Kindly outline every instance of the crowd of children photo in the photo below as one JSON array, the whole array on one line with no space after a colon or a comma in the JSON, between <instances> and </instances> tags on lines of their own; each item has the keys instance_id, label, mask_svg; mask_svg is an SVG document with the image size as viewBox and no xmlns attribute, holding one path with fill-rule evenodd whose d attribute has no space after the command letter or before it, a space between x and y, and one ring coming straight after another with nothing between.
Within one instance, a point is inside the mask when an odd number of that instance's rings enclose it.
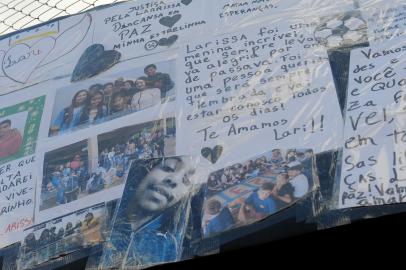
<instances>
[{"instance_id":1,"label":"crowd of children photo","mask_svg":"<svg viewBox=\"0 0 406 270\"><path fill-rule=\"evenodd\" d=\"M155 158L164 156L165 138L165 134L163 129L152 130L151 132L145 129L141 133L132 136L124 143L118 143L114 146L110 148L106 148L99 154L99 163L101 167L108 171L113 167L124 172L128 170L130 160Z\"/></svg>"},{"instance_id":2,"label":"crowd of children photo","mask_svg":"<svg viewBox=\"0 0 406 270\"><path fill-rule=\"evenodd\" d=\"M288 150L284 156L280 149L276 149L271 152L271 157L263 156L249 160L244 163L238 163L210 174L207 184L207 189L204 224L204 232L206 236L226 231L227 230L255 222L275 213L280 210L287 207L306 195L312 189L314 184L313 173L313 152L310 150L303 151L293 150ZM259 179L261 183L259 187L250 190L244 194L240 194L228 202L224 202L219 195L237 185L247 183L254 179Z\"/></svg>"},{"instance_id":3,"label":"crowd of children photo","mask_svg":"<svg viewBox=\"0 0 406 270\"><path fill-rule=\"evenodd\" d=\"M87 151L76 153L71 153L64 159L56 161L52 160L55 154L46 157L46 164L44 168L44 177L42 194L43 198L41 209L45 209L75 201L87 195L93 194L98 192L123 183L128 172L132 160L156 158L164 156L166 135L163 128L157 126L158 122L154 122L149 126L132 132L126 137L116 138L114 133L111 139L99 143L99 148L97 168L89 169L89 159Z\"/></svg>"},{"instance_id":4,"label":"crowd of children photo","mask_svg":"<svg viewBox=\"0 0 406 270\"><path fill-rule=\"evenodd\" d=\"M91 212L87 212L82 220L80 219L74 224L71 222L63 223L46 227L36 232L29 233L25 238L23 243L20 262L22 262L21 269L30 268L35 265L42 263L59 256L81 248L95 245L100 243L104 236L102 230L105 221ZM39 237L35 237L37 233Z\"/></svg>"},{"instance_id":5,"label":"crowd of children photo","mask_svg":"<svg viewBox=\"0 0 406 270\"><path fill-rule=\"evenodd\" d=\"M170 92L175 86L169 74L158 72L156 65L152 64L145 67L144 71L145 75L137 78L136 80L126 80L123 78L119 78L112 82L104 84L95 84L90 86L89 89L82 89L75 93L70 104L58 112L54 112L54 116L50 128L49 135L54 136L85 125L96 124L137 111L143 110L156 105L161 104L162 100L168 97Z\"/></svg>"}]
</instances>

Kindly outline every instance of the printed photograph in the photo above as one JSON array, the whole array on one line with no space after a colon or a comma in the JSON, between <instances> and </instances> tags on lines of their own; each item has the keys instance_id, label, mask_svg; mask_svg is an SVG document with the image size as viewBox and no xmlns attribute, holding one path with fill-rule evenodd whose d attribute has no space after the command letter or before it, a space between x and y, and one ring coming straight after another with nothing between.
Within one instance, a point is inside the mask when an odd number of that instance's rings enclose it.
<instances>
[{"instance_id":1,"label":"printed photograph","mask_svg":"<svg viewBox=\"0 0 406 270\"><path fill-rule=\"evenodd\" d=\"M193 159L187 156L176 156L172 157L135 161L132 165L114 224L109 243L104 249L100 267L106 269L115 267L129 269L137 269L168 262L178 261L182 254L182 245L189 218L190 202L195 171Z\"/></svg>"},{"instance_id":2,"label":"printed photograph","mask_svg":"<svg viewBox=\"0 0 406 270\"><path fill-rule=\"evenodd\" d=\"M27 229L24 231L25 237L20 249L19 264L19 269L29 269L53 259L55 259L64 254L68 254L72 252L99 244L105 240L111 225L110 220L112 216L111 208L116 206L116 201L104 203L80 210L62 217L59 217Z\"/></svg>"},{"instance_id":3,"label":"printed photograph","mask_svg":"<svg viewBox=\"0 0 406 270\"><path fill-rule=\"evenodd\" d=\"M9 107L0 110L0 165L22 157L30 155L35 153L37 139L42 116L45 99L45 96Z\"/></svg>"},{"instance_id":4,"label":"printed photograph","mask_svg":"<svg viewBox=\"0 0 406 270\"><path fill-rule=\"evenodd\" d=\"M131 162L138 159L145 159L161 157L165 155L175 155L175 118L168 118L162 120L154 121L121 128L50 152L45 154L44 163L40 211L61 205L67 204L85 197L123 184L127 177Z\"/></svg>"},{"instance_id":5,"label":"printed photograph","mask_svg":"<svg viewBox=\"0 0 406 270\"><path fill-rule=\"evenodd\" d=\"M80 83L76 83L65 88L59 89L57 93L49 132L49 136L55 136L93 125L98 124L161 104L165 102L174 100L175 94L174 74L175 68L174 69L175 62L172 60L154 64L154 63L114 75L108 76L104 76L103 79L95 79Z\"/></svg>"},{"instance_id":6,"label":"printed photograph","mask_svg":"<svg viewBox=\"0 0 406 270\"><path fill-rule=\"evenodd\" d=\"M212 173L208 176L202 221L203 235L207 237L227 231L231 229L251 224L266 218L290 206L313 190L315 186L315 172L313 152L309 150L286 150L275 149L269 152L240 163L237 163Z\"/></svg>"}]
</instances>

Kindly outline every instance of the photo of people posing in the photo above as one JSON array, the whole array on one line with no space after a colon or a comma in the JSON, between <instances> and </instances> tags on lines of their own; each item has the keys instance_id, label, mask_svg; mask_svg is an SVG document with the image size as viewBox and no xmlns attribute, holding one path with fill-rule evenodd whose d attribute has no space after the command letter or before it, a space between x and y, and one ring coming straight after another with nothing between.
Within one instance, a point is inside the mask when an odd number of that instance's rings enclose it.
<instances>
[{"instance_id":1,"label":"photo of people posing","mask_svg":"<svg viewBox=\"0 0 406 270\"><path fill-rule=\"evenodd\" d=\"M115 207L116 203L113 200L112 202L104 203L87 208L62 217L60 217L25 230L25 237L20 250L19 261L19 269L29 269L35 266L53 259L57 258L61 255L70 253L81 249L99 244L106 238L110 225L111 213L110 208Z\"/></svg>"},{"instance_id":2,"label":"photo of people posing","mask_svg":"<svg viewBox=\"0 0 406 270\"><path fill-rule=\"evenodd\" d=\"M121 73L113 78L96 79L92 81L78 84L74 84L75 89L71 87L61 89L57 92L52 119L49 132L49 136L56 136L68 132L109 121L110 120L155 106L167 101L173 100L175 93L175 85L173 79L174 65L174 61L168 61L155 64L150 64L141 68L136 68L127 72Z\"/></svg>"},{"instance_id":3,"label":"photo of people posing","mask_svg":"<svg viewBox=\"0 0 406 270\"><path fill-rule=\"evenodd\" d=\"M175 151L175 117L144 123L119 129L49 152L45 154L44 163L40 211L61 205L67 204L85 197L123 184L127 176L131 161L139 159L145 159L161 157L165 155L173 155ZM94 145L98 147L88 147Z\"/></svg>"},{"instance_id":4,"label":"photo of people posing","mask_svg":"<svg viewBox=\"0 0 406 270\"><path fill-rule=\"evenodd\" d=\"M235 228L247 225L261 220L290 206L313 190L315 186L315 170L313 154L312 150L286 150L275 149L270 152L214 172L208 176L202 221L203 235L207 237Z\"/></svg>"},{"instance_id":5,"label":"photo of people posing","mask_svg":"<svg viewBox=\"0 0 406 270\"><path fill-rule=\"evenodd\" d=\"M45 101L45 96L37 98L5 108L0 108L0 164L3 164L25 156L31 155L35 153L37 140Z\"/></svg>"},{"instance_id":6,"label":"photo of people posing","mask_svg":"<svg viewBox=\"0 0 406 270\"><path fill-rule=\"evenodd\" d=\"M140 269L150 266L179 260L182 253L182 245L189 216L190 200L192 195L195 171L193 159L188 156L175 156L171 157L136 161L132 165L114 223L109 245L104 248L100 265L100 269L122 268L127 269Z\"/></svg>"}]
</instances>

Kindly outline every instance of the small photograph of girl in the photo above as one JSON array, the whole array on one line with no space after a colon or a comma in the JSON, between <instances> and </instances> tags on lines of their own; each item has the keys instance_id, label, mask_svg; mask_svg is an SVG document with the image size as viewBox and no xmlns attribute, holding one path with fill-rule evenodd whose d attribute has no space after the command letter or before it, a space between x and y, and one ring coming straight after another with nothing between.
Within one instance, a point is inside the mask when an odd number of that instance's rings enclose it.
<instances>
[{"instance_id":1,"label":"small photograph of girl","mask_svg":"<svg viewBox=\"0 0 406 270\"><path fill-rule=\"evenodd\" d=\"M174 60L154 64L150 64L129 70L118 74L106 75L102 78L96 78L82 82L73 84L57 91L51 123L49 131L49 136L56 136L112 120L129 114L148 109L174 99L175 90L174 77Z\"/></svg>"}]
</instances>

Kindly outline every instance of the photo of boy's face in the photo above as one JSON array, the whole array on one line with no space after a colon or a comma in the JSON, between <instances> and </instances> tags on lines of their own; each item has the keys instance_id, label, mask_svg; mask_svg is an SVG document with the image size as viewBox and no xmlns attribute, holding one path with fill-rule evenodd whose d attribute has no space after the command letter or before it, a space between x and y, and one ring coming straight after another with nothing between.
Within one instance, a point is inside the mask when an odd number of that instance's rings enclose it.
<instances>
[{"instance_id":1,"label":"photo of boy's face","mask_svg":"<svg viewBox=\"0 0 406 270\"><path fill-rule=\"evenodd\" d=\"M168 158L164 160L158 165L153 168L145 177L140 184L136 192L135 197L137 200L139 206L146 212L153 212L162 211L172 206L189 193L189 191L191 184L190 176L194 173L191 158L189 157L182 157L178 158Z\"/></svg>"},{"instance_id":2,"label":"photo of boy's face","mask_svg":"<svg viewBox=\"0 0 406 270\"><path fill-rule=\"evenodd\" d=\"M0 136L2 136L7 133L10 129L11 127L10 122L6 121L4 121L4 122L0 124Z\"/></svg>"},{"instance_id":3,"label":"photo of boy's face","mask_svg":"<svg viewBox=\"0 0 406 270\"><path fill-rule=\"evenodd\" d=\"M148 67L145 71L146 75L149 76L154 76L156 73L156 68L155 68L151 66L152 67Z\"/></svg>"},{"instance_id":4,"label":"photo of boy's face","mask_svg":"<svg viewBox=\"0 0 406 270\"><path fill-rule=\"evenodd\" d=\"M301 171L298 169L289 169L288 172L288 176L291 178L298 176L300 173L301 175Z\"/></svg>"}]
</instances>

